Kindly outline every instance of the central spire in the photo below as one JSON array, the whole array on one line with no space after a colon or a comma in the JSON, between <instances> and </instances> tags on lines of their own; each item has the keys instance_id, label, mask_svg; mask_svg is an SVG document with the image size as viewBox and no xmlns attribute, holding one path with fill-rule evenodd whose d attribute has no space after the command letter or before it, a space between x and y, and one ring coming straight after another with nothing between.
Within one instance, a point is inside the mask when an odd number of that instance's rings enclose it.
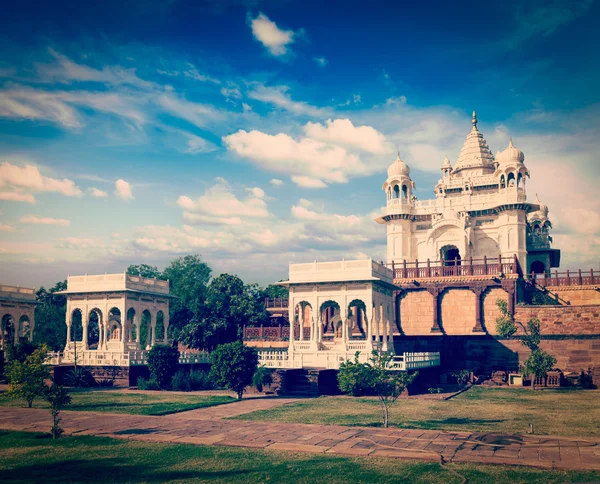
<instances>
[{"instance_id":1,"label":"central spire","mask_svg":"<svg viewBox=\"0 0 600 484\"><path fill-rule=\"evenodd\" d=\"M477 111L473 110L472 117L472 123L474 128L477 129L477 124L478 120L477 119L476 112Z\"/></svg>"}]
</instances>

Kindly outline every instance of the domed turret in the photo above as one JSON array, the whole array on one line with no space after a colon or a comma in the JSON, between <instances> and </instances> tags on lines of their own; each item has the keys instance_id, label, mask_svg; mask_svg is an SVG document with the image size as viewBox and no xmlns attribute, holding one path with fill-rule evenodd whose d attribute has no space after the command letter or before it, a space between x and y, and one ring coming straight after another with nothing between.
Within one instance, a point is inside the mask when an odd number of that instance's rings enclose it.
<instances>
[{"instance_id":1,"label":"domed turret","mask_svg":"<svg viewBox=\"0 0 600 484\"><path fill-rule=\"evenodd\" d=\"M399 151L397 157L397 158L389 167L387 172L388 174L388 178L392 178L396 176L410 176L410 169L404 162L400 157Z\"/></svg>"},{"instance_id":2,"label":"domed turret","mask_svg":"<svg viewBox=\"0 0 600 484\"><path fill-rule=\"evenodd\" d=\"M441 170L443 174L444 177L449 177L452 171L452 166L450 161L446 155L445 157L442 166Z\"/></svg>"},{"instance_id":3,"label":"domed turret","mask_svg":"<svg viewBox=\"0 0 600 484\"><path fill-rule=\"evenodd\" d=\"M514 146L511 137L509 145L506 150L499 152L496 158L499 164L512 163L524 163L525 156L522 151L518 149Z\"/></svg>"},{"instance_id":4,"label":"domed turret","mask_svg":"<svg viewBox=\"0 0 600 484\"><path fill-rule=\"evenodd\" d=\"M389 204L397 205L399 200L405 205L410 205L412 200L412 188L414 188L414 184L410 177L410 169L400 157L399 152L396 160L390 165L387 171L388 175L387 179L382 188L386 193ZM390 202L393 200L397 200L394 202Z\"/></svg>"}]
</instances>

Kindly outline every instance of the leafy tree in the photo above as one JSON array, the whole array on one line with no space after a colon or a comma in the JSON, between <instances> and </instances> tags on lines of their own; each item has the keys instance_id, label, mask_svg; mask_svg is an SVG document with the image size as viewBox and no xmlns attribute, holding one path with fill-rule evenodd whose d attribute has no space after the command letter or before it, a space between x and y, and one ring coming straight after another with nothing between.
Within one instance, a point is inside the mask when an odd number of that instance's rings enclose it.
<instances>
[{"instance_id":1,"label":"leafy tree","mask_svg":"<svg viewBox=\"0 0 600 484\"><path fill-rule=\"evenodd\" d=\"M532 376L532 390L535 390L535 379L544 377L549 370L556 364L556 358L538 347L541 342L541 337L540 322L537 318L533 318L525 324L515 320L508 310L506 301L498 299L496 303L500 311L500 315L496 321L496 328L497 332L501 337L512 338L518 331L520 326L522 334L519 337L523 345L530 349L531 353L524 363L523 368L523 376Z\"/></svg>"},{"instance_id":2,"label":"leafy tree","mask_svg":"<svg viewBox=\"0 0 600 484\"><path fill-rule=\"evenodd\" d=\"M172 379L176 372L179 356L179 352L177 348L163 345L154 345L148 353L147 359L150 375L150 379L156 381L160 388L164 389L169 388Z\"/></svg>"},{"instance_id":3,"label":"leafy tree","mask_svg":"<svg viewBox=\"0 0 600 484\"><path fill-rule=\"evenodd\" d=\"M64 387L57 385L53 383L50 387L45 387L44 395L47 401L50 405L50 410L53 420L53 425L51 429L52 438L57 440L64 431L59 425L61 420L59 417L60 411L67 405L71 403L71 398L67 391Z\"/></svg>"},{"instance_id":4,"label":"leafy tree","mask_svg":"<svg viewBox=\"0 0 600 484\"><path fill-rule=\"evenodd\" d=\"M266 298L278 298L287 299L289 296L289 292L287 287L274 284L269 284L266 288L262 290L262 295L263 299ZM283 281L278 281L281 282Z\"/></svg>"},{"instance_id":5,"label":"leafy tree","mask_svg":"<svg viewBox=\"0 0 600 484\"><path fill-rule=\"evenodd\" d=\"M257 368L258 362L258 355L255 349L244 345L241 341L219 345L211 354L211 362L212 364L210 374L212 378L217 386L223 386L233 391L237 394L237 398L241 400L246 387L250 385Z\"/></svg>"},{"instance_id":6,"label":"leafy tree","mask_svg":"<svg viewBox=\"0 0 600 484\"><path fill-rule=\"evenodd\" d=\"M206 291L206 305L201 316L193 319L182 331L181 340L192 347L211 350L219 345L242 339L243 325L260 325L268 322L269 315L265 308L260 289L256 284L245 285L239 277L227 274L222 274L211 281Z\"/></svg>"},{"instance_id":7,"label":"leafy tree","mask_svg":"<svg viewBox=\"0 0 600 484\"><path fill-rule=\"evenodd\" d=\"M7 345L5 352L5 357L7 362L9 363L13 361L25 362L28 356L30 356L39 346L28 341L24 341L16 345Z\"/></svg>"},{"instance_id":8,"label":"leafy tree","mask_svg":"<svg viewBox=\"0 0 600 484\"><path fill-rule=\"evenodd\" d=\"M265 365L261 365L257 367L252 379L252 385L256 388L258 392L262 392L264 386L272 385L273 381L271 372Z\"/></svg>"},{"instance_id":9,"label":"leafy tree","mask_svg":"<svg viewBox=\"0 0 600 484\"><path fill-rule=\"evenodd\" d=\"M63 349L65 344L67 328L65 323L66 307L66 296L56 293L67 289L67 280L58 282L51 288L47 290L42 286L36 293L36 298L39 304L35 307L35 323L34 342L39 343L46 343L51 350L55 351L59 351Z\"/></svg>"},{"instance_id":10,"label":"leafy tree","mask_svg":"<svg viewBox=\"0 0 600 484\"><path fill-rule=\"evenodd\" d=\"M356 380L351 377L342 377L341 380L338 372L338 382L342 391L352 393L356 392L356 385L363 387L368 384L373 394L377 395L380 405L382 413L383 426L387 428L389 423L389 408L393 405L404 390L416 377L418 373L409 374L405 372L388 371L388 367L393 357L391 353L373 351L368 363L360 364L358 361L358 352L355 356L355 362L349 367L344 367L344 372L350 368L349 373L357 374L361 377ZM356 365L362 365L362 371L356 372ZM343 371L341 365L340 374Z\"/></svg>"},{"instance_id":11,"label":"leafy tree","mask_svg":"<svg viewBox=\"0 0 600 484\"><path fill-rule=\"evenodd\" d=\"M373 383L371 380L372 374L368 364L359 362L359 356L360 352L356 352L354 361L348 360L341 363L337 377L340 388L344 393L349 393L353 396L359 396L373 394Z\"/></svg>"},{"instance_id":12,"label":"leafy tree","mask_svg":"<svg viewBox=\"0 0 600 484\"><path fill-rule=\"evenodd\" d=\"M50 373L49 366L45 363L48 355L48 349L46 345L42 345L30 355L26 357L24 361L14 360L10 363L7 370L7 374L9 382L7 393L11 398L20 399L25 399L30 409L36 396L42 396L45 388L44 380L50 378Z\"/></svg>"},{"instance_id":13,"label":"leafy tree","mask_svg":"<svg viewBox=\"0 0 600 484\"><path fill-rule=\"evenodd\" d=\"M160 272L156 266L152 266L145 264L141 264L137 265L130 265L126 271L128 275L138 276L146 278L153 278L165 280L166 278L163 273Z\"/></svg>"},{"instance_id":14,"label":"leafy tree","mask_svg":"<svg viewBox=\"0 0 600 484\"><path fill-rule=\"evenodd\" d=\"M163 271L162 277L169 280L170 293L176 297L170 302L170 327L176 331L180 330L191 321L200 319L204 315L207 285L210 279L211 270L207 264L202 262L199 255L188 255L176 259Z\"/></svg>"}]
</instances>

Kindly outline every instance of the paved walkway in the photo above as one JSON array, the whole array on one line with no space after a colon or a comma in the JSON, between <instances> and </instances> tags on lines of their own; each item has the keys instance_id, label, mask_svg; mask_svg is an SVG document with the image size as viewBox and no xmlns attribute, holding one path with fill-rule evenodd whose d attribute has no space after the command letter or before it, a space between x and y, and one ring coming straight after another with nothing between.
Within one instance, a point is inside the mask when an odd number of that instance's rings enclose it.
<instances>
[{"instance_id":1,"label":"paved walkway","mask_svg":"<svg viewBox=\"0 0 600 484\"><path fill-rule=\"evenodd\" d=\"M159 417L87 412L64 411L61 415L66 433L76 435L93 435L144 441L259 448L270 450L301 451L305 452L433 460L439 461L441 455L446 462L474 462L484 464L507 464L571 470L600 470L600 441L561 437L472 433L425 430L393 429L297 424L235 420L224 420L223 417L289 402L291 399L253 399L246 401ZM49 428L48 410L2 407L0 411L0 429L47 432Z\"/></svg>"}]
</instances>

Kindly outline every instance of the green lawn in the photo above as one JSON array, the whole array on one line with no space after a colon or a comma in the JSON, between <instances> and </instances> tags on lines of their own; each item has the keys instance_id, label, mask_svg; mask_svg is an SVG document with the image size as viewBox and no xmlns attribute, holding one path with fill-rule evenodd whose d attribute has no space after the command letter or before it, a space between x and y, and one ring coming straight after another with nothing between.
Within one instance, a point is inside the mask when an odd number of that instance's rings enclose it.
<instances>
[{"instance_id":1,"label":"green lawn","mask_svg":"<svg viewBox=\"0 0 600 484\"><path fill-rule=\"evenodd\" d=\"M535 434L590 437L600 438L600 391L562 390L533 391L524 389L509 389L473 387L466 392L449 400L399 399L390 411L390 425L411 428L490 432L527 433L529 423L533 423ZM234 418L243 419L322 424L359 425L368 426L381 424L379 403L373 398L321 397L266 410L253 412Z\"/></svg>"},{"instance_id":2,"label":"green lawn","mask_svg":"<svg viewBox=\"0 0 600 484\"><path fill-rule=\"evenodd\" d=\"M95 483L116 482L185 482L250 483L260 482L355 483L460 483L461 479L447 469L452 469L467 478L469 483L538 483L591 482L600 480L600 472L563 472L514 467L453 464L443 468L437 463L375 458L355 458L246 449L128 441L89 436L67 437L54 441L39 434L0 431L0 472L2 483L21 483L39 482L50 483L81 482Z\"/></svg>"},{"instance_id":3,"label":"green lawn","mask_svg":"<svg viewBox=\"0 0 600 484\"><path fill-rule=\"evenodd\" d=\"M74 390L70 392L72 399L72 404L68 406L67 410L74 411L85 411L108 412L148 415L161 415L217 405L233 402L235 399L229 396L206 396L194 394L180 394L152 392L146 394L138 393L130 393L118 391L94 390ZM25 407L26 403L22 400L11 400L3 392L0 396L0 406L14 406ZM35 399L34 408L47 408L47 404L41 399Z\"/></svg>"}]
</instances>

